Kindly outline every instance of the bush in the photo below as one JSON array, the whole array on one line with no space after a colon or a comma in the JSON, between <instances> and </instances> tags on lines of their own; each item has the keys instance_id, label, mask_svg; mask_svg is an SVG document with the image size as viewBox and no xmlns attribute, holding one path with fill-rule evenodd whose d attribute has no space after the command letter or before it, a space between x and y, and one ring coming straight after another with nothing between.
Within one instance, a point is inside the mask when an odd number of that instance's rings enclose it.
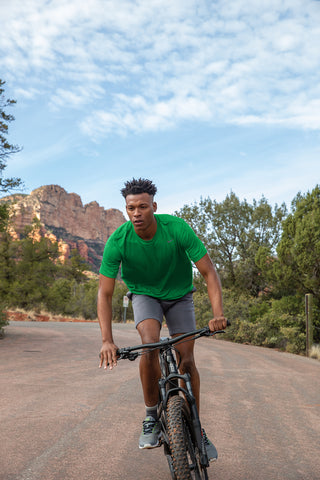
<instances>
[{"instance_id":1,"label":"bush","mask_svg":"<svg viewBox=\"0 0 320 480\"><path fill-rule=\"evenodd\" d=\"M280 331L283 335L286 341L286 345L285 350L290 353L297 354L301 354L305 352L306 346L306 334L299 331L299 327L281 327Z\"/></svg>"},{"instance_id":2,"label":"bush","mask_svg":"<svg viewBox=\"0 0 320 480\"><path fill-rule=\"evenodd\" d=\"M193 297L195 313L197 328L202 328L207 325L209 321L212 317L212 309L210 301L207 293L199 292L198 291L194 293Z\"/></svg>"},{"instance_id":3,"label":"bush","mask_svg":"<svg viewBox=\"0 0 320 480\"><path fill-rule=\"evenodd\" d=\"M68 314L68 307L71 301L72 283L69 279L63 278L58 278L54 283L48 291L46 302L46 306L49 311L55 314Z\"/></svg>"},{"instance_id":4,"label":"bush","mask_svg":"<svg viewBox=\"0 0 320 480\"><path fill-rule=\"evenodd\" d=\"M224 338L240 343L246 343L254 345L280 349L292 353L299 354L304 353L306 341L305 326L305 321L303 313L304 303L301 296L284 297L279 300L270 300L266 297L252 297L243 293L237 295L234 291L224 290L224 301L225 315L231 322L231 327L227 328ZM203 299L199 296L197 301L202 301L202 305L196 305L199 313L203 307L205 313L202 318L209 318L211 314L210 304L208 305L203 294Z\"/></svg>"},{"instance_id":5,"label":"bush","mask_svg":"<svg viewBox=\"0 0 320 480\"><path fill-rule=\"evenodd\" d=\"M0 304L0 339L4 334L4 327L8 325L9 323L8 318L7 320L7 315L2 306Z\"/></svg>"},{"instance_id":6,"label":"bush","mask_svg":"<svg viewBox=\"0 0 320 480\"><path fill-rule=\"evenodd\" d=\"M88 319L95 319L97 316L97 303L98 281L94 279L79 283L74 279L62 278L58 278L54 283L52 287L48 292L47 298L45 303L48 310L52 313Z\"/></svg>"},{"instance_id":7,"label":"bush","mask_svg":"<svg viewBox=\"0 0 320 480\"><path fill-rule=\"evenodd\" d=\"M93 319L97 318L97 305L98 283L96 280L89 280L87 283L81 283L82 287L80 291L80 295L78 298L78 308L80 309L82 316L86 319Z\"/></svg>"}]
</instances>

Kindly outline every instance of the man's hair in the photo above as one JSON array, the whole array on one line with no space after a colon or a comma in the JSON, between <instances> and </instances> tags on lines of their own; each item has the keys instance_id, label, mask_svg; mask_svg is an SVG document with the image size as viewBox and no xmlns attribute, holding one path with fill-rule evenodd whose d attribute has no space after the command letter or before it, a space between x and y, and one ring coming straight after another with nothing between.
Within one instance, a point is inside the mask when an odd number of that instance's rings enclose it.
<instances>
[{"instance_id":1,"label":"man's hair","mask_svg":"<svg viewBox=\"0 0 320 480\"><path fill-rule=\"evenodd\" d=\"M143 193L147 193L152 196L154 196L155 195L157 191L157 187L153 184L151 180L141 178L137 179L133 178L132 180L125 183L125 187L121 189L121 193L124 198L125 198L129 195L134 195Z\"/></svg>"}]
</instances>

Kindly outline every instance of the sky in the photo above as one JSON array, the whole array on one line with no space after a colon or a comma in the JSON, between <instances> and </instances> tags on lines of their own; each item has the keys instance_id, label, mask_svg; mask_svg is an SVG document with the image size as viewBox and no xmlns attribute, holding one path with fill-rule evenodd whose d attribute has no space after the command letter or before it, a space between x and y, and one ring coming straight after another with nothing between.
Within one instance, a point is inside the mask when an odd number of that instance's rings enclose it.
<instances>
[{"instance_id":1,"label":"sky","mask_svg":"<svg viewBox=\"0 0 320 480\"><path fill-rule=\"evenodd\" d=\"M16 118L9 126L8 142L23 147L20 153L10 156L4 177L19 176L24 182L24 194L44 185L56 184L81 196L83 204L96 201L105 208L117 208L124 212L124 201L119 192L126 180L142 177L152 179L158 187L158 213L170 213L207 197L222 202L231 191L249 202L265 197L271 205L286 203L288 209L297 192L306 193L320 183L320 0L86 0L0 0L0 78L5 81L5 97L15 99L18 103L9 110Z\"/></svg>"}]
</instances>

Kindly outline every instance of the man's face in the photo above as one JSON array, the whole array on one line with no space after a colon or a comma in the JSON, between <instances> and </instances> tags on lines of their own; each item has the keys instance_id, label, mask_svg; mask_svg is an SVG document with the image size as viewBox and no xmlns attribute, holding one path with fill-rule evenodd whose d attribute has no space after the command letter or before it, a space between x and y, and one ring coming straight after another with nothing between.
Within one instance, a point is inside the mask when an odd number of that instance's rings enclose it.
<instances>
[{"instance_id":1,"label":"man's face","mask_svg":"<svg viewBox=\"0 0 320 480\"><path fill-rule=\"evenodd\" d=\"M130 220L132 223L137 234L140 235L153 229L156 225L156 221L154 215L157 209L157 204L153 201L153 197L147 193L141 193L143 194L129 195L126 198L126 210Z\"/></svg>"}]
</instances>

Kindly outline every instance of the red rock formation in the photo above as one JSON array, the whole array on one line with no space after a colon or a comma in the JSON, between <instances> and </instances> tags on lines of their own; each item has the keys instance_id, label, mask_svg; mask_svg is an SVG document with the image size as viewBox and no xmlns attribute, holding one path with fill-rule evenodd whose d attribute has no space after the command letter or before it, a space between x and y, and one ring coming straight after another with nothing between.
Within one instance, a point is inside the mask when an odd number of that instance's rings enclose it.
<instances>
[{"instance_id":1,"label":"red rock formation","mask_svg":"<svg viewBox=\"0 0 320 480\"><path fill-rule=\"evenodd\" d=\"M33 219L37 218L47 227L51 227L63 229L70 234L88 240L100 240L105 243L107 239L116 228L126 221L124 215L119 210L110 208L106 210L95 201L89 203L83 206L80 196L74 193L68 193L61 187L57 185L44 186L32 191L30 195L13 195L4 199L13 201L14 220L16 231L21 233L25 226L31 224Z\"/></svg>"},{"instance_id":2,"label":"red rock formation","mask_svg":"<svg viewBox=\"0 0 320 480\"><path fill-rule=\"evenodd\" d=\"M45 236L51 235L52 240L56 239L59 243L62 256L67 259L72 249L77 248L81 256L97 268L101 260L104 245L113 231L126 221L121 211L112 208L106 210L95 201L83 205L80 196L74 193L68 193L61 187L57 185L47 185L34 190L28 195L12 195L1 200L12 203L12 215L14 234L20 235L26 226L31 224L35 217L40 221L45 231Z\"/></svg>"}]
</instances>

